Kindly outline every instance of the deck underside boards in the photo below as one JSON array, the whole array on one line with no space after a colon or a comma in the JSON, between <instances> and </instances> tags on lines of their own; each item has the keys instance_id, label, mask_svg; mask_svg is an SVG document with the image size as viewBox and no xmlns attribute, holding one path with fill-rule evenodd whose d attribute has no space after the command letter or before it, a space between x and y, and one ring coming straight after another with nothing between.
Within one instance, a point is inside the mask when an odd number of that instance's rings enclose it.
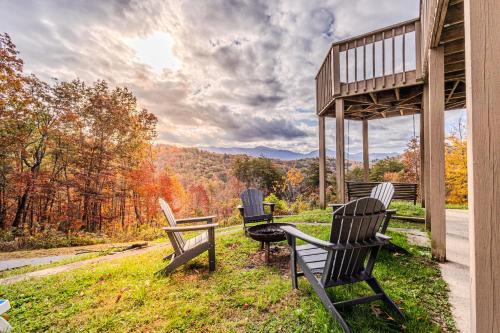
<instances>
[{"instance_id":1,"label":"deck underside boards","mask_svg":"<svg viewBox=\"0 0 500 333\"><path fill-rule=\"evenodd\" d=\"M364 92L361 88L360 93L353 95L342 95L336 98L342 98L344 101L345 119L361 120L366 119L367 120L409 115L420 113L422 108L423 88L423 83L420 82L410 86L396 87L378 91ZM460 109L465 107L465 85L464 81L458 80L451 80L445 83L445 106L446 110ZM335 117L335 97L320 114L322 116Z\"/></svg>"}]
</instances>

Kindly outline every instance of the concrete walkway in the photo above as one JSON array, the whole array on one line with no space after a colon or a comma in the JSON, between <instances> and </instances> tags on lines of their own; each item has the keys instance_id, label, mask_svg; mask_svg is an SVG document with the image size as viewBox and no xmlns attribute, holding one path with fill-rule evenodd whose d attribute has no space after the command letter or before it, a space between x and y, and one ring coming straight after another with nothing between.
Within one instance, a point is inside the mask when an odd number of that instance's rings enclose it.
<instances>
[{"instance_id":1,"label":"concrete walkway","mask_svg":"<svg viewBox=\"0 0 500 333\"><path fill-rule=\"evenodd\" d=\"M468 210L463 210L447 209L446 213L447 227L446 247L447 249L447 262L440 265L443 277L449 285L450 291L450 300L454 317L458 328L461 332L466 333L470 332L470 286L469 263Z\"/></svg>"}]
</instances>

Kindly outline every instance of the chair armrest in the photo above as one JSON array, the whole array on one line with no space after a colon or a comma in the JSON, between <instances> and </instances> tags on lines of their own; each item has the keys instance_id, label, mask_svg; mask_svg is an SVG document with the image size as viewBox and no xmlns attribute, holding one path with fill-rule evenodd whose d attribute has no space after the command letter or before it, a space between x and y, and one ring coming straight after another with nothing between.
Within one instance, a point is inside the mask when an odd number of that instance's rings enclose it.
<instances>
[{"instance_id":1,"label":"chair armrest","mask_svg":"<svg viewBox=\"0 0 500 333\"><path fill-rule=\"evenodd\" d=\"M238 205L237 208L239 210L241 217L244 217L244 207L242 205Z\"/></svg>"},{"instance_id":2,"label":"chair armrest","mask_svg":"<svg viewBox=\"0 0 500 333\"><path fill-rule=\"evenodd\" d=\"M217 216L207 216L203 217L196 217L190 218L178 219L175 221L179 224L192 223L200 222L204 222L204 221L208 223L212 222L216 217Z\"/></svg>"},{"instance_id":3,"label":"chair armrest","mask_svg":"<svg viewBox=\"0 0 500 333\"><path fill-rule=\"evenodd\" d=\"M312 244L324 249L331 249L336 246L335 245L329 242L321 240L312 236L308 235L297 229L293 227L289 226L283 226L281 227L280 227L287 235L291 237L298 238L310 244Z\"/></svg>"},{"instance_id":4,"label":"chair armrest","mask_svg":"<svg viewBox=\"0 0 500 333\"><path fill-rule=\"evenodd\" d=\"M212 229L218 226L218 223L211 223L213 224L198 225L194 226L174 227L163 227L162 229L167 232L181 232L194 231Z\"/></svg>"},{"instance_id":5,"label":"chair armrest","mask_svg":"<svg viewBox=\"0 0 500 333\"><path fill-rule=\"evenodd\" d=\"M380 233L376 233L376 238L377 238L382 241L386 241L388 243L391 239L392 238L388 236Z\"/></svg>"},{"instance_id":6,"label":"chair armrest","mask_svg":"<svg viewBox=\"0 0 500 333\"><path fill-rule=\"evenodd\" d=\"M263 202L264 207L265 206L269 206L270 208L271 214L275 213L274 212L275 207L275 203L269 202Z\"/></svg>"},{"instance_id":7,"label":"chair armrest","mask_svg":"<svg viewBox=\"0 0 500 333\"><path fill-rule=\"evenodd\" d=\"M333 208L334 210L339 208L345 205L344 203L330 203L332 204L328 204L327 206Z\"/></svg>"},{"instance_id":8,"label":"chair armrest","mask_svg":"<svg viewBox=\"0 0 500 333\"><path fill-rule=\"evenodd\" d=\"M384 220L380 229L380 233L383 234L385 234L387 230L390 221L392 217L392 216L396 214L397 210L393 209L387 209L386 212L386 216Z\"/></svg>"}]
</instances>

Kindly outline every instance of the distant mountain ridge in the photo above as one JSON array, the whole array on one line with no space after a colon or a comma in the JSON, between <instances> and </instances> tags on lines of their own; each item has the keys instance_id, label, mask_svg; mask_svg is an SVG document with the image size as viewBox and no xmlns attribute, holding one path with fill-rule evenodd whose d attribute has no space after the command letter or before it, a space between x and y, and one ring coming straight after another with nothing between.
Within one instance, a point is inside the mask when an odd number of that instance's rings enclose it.
<instances>
[{"instance_id":1,"label":"distant mountain ridge","mask_svg":"<svg viewBox=\"0 0 500 333\"><path fill-rule=\"evenodd\" d=\"M288 161L310 158L317 158L319 155L319 150L315 150L308 153L302 153L291 151L292 150L277 149L264 146L258 146L253 148L231 147L199 147L199 149L215 153L234 155L247 155L251 157L263 157ZM388 157L398 156L399 153L392 152L388 153L370 153L370 160L381 159ZM361 152L359 153L349 154L346 158L353 161L362 161L363 157ZM335 157L335 151L328 149L326 153L328 157Z\"/></svg>"}]
</instances>

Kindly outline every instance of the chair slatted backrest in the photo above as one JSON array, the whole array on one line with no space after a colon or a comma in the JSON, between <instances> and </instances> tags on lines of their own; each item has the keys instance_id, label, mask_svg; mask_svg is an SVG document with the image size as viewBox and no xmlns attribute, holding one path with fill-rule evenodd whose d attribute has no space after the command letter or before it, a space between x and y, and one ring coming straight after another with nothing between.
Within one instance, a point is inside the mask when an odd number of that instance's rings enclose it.
<instances>
[{"instance_id":1,"label":"chair slatted backrest","mask_svg":"<svg viewBox=\"0 0 500 333\"><path fill-rule=\"evenodd\" d=\"M183 249L185 244L185 241L182 236L180 232L167 232L168 236L176 254L179 254L183 253ZM166 201L162 198L160 198L159 201L162 211L170 227L176 227L177 225L176 220L170 207Z\"/></svg>"},{"instance_id":2,"label":"chair slatted backrest","mask_svg":"<svg viewBox=\"0 0 500 333\"><path fill-rule=\"evenodd\" d=\"M385 217L385 207L381 201L377 199L367 197L350 202L338 209L334 212L330 237L330 243L344 246L366 244L371 240L373 240ZM367 256L370 252L369 247L359 247L352 249L329 251L322 276L322 282L326 285L333 281L345 281L360 275L365 269L365 263ZM366 272L368 275L372 272Z\"/></svg>"},{"instance_id":3,"label":"chair slatted backrest","mask_svg":"<svg viewBox=\"0 0 500 333\"><path fill-rule=\"evenodd\" d=\"M387 210L393 198L395 190L394 186L390 183L388 182L384 182L374 187L371 192L370 197L373 198L380 200L384 205Z\"/></svg>"},{"instance_id":4,"label":"chair slatted backrest","mask_svg":"<svg viewBox=\"0 0 500 333\"><path fill-rule=\"evenodd\" d=\"M364 197L370 196L373 188L382 183L376 182L346 182L348 199L353 200ZM418 188L417 184L413 183L395 183L391 183L394 187L393 199L398 200L404 200L413 201L415 205L418 195Z\"/></svg>"},{"instance_id":5,"label":"chair slatted backrest","mask_svg":"<svg viewBox=\"0 0 500 333\"><path fill-rule=\"evenodd\" d=\"M245 217L261 216L265 214L263 206L263 192L253 188L250 188L243 191L240 196L244 210L243 212Z\"/></svg>"}]
</instances>

